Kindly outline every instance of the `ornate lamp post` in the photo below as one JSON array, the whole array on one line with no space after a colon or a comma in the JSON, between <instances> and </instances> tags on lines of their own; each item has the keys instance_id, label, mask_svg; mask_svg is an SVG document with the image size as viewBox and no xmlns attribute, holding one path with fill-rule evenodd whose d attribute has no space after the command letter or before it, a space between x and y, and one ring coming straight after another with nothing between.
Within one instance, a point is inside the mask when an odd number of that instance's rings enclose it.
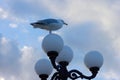
<instances>
[{"instance_id":1,"label":"ornate lamp post","mask_svg":"<svg viewBox=\"0 0 120 80\"><path fill-rule=\"evenodd\" d=\"M73 52L71 48L67 46L64 46L64 43L62 39L59 35L55 34L51 34L53 33L49 34L43 39L42 46L43 49L46 53L49 58L49 60L47 59L42 59L37 62L35 66L35 70L38 75L41 79L42 80L47 80L48 76L52 73L53 67L56 71L51 78L51 80L67 80L68 78L72 80L75 80L79 78L84 79L82 78L90 80L96 77L97 74L99 70L103 63L103 56L97 51L91 51L87 53L84 59L84 62L85 64L92 74L91 76L86 76L79 71L74 69L69 71L68 71L67 67L71 61L73 57Z\"/></svg>"}]
</instances>

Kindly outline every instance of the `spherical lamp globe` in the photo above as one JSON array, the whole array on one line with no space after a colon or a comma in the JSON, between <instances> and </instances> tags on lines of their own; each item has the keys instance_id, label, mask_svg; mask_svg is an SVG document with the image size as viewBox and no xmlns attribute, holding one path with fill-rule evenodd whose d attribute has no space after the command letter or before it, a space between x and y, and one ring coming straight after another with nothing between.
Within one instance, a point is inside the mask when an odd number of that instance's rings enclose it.
<instances>
[{"instance_id":1,"label":"spherical lamp globe","mask_svg":"<svg viewBox=\"0 0 120 80\"><path fill-rule=\"evenodd\" d=\"M59 54L59 55L56 59L56 60L58 63L64 61L68 63L70 63L73 57L73 52L71 48L67 46L64 46L62 50Z\"/></svg>"},{"instance_id":2,"label":"spherical lamp globe","mask_svg":"<svg viewBox=\"0 0 120 80\"><path fill-rule=\"evenodd\" d=\"M47 53L51 51L54 51L58 53L61 51L64 45L64 43L62 39L59 35L55 34L51 34L53 33L49 34L44 38L42 42L42 46L43 50Z\"/></svg>"},{"instance_id":3,"label":"spherical lamp globe","mask_svg":"<svg viewBox=\"0 0 120 80\"><path fill-rule=\"evenodd\" d=\"M91 51L87 53L84 59L84 62L86 66L90 69L90 68L95 67L100 68L103 64L103 57L100 52L96 51Z\"/></svg>"},{"instance_id":4,"label":"spherical lamp globe","mask_svg":"<svg viewBox=\"0 0 120 80\"><path fill-rule=\"evenodd\" d=\"M41 59L37 61L35 65L35 69L36 73L40 76L41 75L50 75L52 72L53 68L49 60L45 59Z\"/></svg>"}]
</instances>

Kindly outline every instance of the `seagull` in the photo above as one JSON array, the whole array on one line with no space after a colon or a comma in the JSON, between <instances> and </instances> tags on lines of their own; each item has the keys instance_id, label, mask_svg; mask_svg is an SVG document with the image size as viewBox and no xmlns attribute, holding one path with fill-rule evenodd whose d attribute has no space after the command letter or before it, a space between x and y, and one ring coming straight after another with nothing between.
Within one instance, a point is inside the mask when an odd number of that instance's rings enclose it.
<instances>
[{"instance_id":1,"label":"seagull","mask_svg":"<svg viewBox=\"0 0 120 80\"><path fill-rule=\"evenodd\" d=\"M39 20L36 22L30 24L35 28L38 28L48 30L51 34L51 32L59 29L63 27L63 25L69 25L62 20L63 19L45 19L43 20Z\"/></svg>"}]
</instances>

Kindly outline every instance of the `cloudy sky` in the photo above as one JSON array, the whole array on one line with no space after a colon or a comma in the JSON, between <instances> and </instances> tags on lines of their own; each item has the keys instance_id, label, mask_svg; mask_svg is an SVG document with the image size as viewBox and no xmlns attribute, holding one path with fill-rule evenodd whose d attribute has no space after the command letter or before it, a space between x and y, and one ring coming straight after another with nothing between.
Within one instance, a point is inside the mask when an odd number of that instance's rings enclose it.
<instances>
[{"instance_id":1,"label":"cloudy sky","mask_svg":"<svg viewBox=\"0 0 120 80\"><path fill-rule=\"evenodd\" d=\"M104 58L104 64L100 70L98 75L97 76L94 80L120 80L120 46L120 0L53 0L0 0L0 80L39 80L39 79L34 70L34 66L37 60L38 60L42 58L47 58L47 57L41 48L41 42L44 37L48 34L48 31L38 29L34 29L30 24L32 22L43 19L50 18L62 19L69 24L68 25L68 26L61 29L55 32L58 34L63 38L65 45L66 45L70 46L73 50L74 54L74 56L73 60L69 66L69 70L75 68L87 75L91 75L90 74L88 70L84 65L84 62L83 62L85 54L89 51L93 50L97 50L100 51Z\"/></svg>"}]
</instances>

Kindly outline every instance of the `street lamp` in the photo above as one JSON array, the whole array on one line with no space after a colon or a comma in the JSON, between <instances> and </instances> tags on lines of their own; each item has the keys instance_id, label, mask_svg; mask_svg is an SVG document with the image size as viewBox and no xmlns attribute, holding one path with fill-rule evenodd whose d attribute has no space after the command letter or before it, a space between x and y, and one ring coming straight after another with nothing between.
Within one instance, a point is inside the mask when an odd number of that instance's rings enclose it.
<instances>
[{"instance_id":1,"label":"street lamp","mask_svg":"<svg viewBox=\"0 0 120 80\"><path fill-rule=\"evenodd\" d=\"M83 74L79 71L74 69L69 71L68 71L67 67L71 61L73 57L73 52L71 48L65 45L64 44L63 40L62 39L59 35L51 33L52 34L49 34L43 39L42 46L43 49L49 58L49 60L45 59L42 59L37 62L35 66L35 70L37 74L38 74L41 79L42 80L47 80L48 77L52 72L53 67L56 71L51 78L51 80L67 80L68 78L72 80L78 79L78 78L91 80L91 79L95 78L99 70L103 63L103 56L99 53L101 52L95 51L91 51L87 53L84 59L84 62L85 64L92 74L91 76L87 76Z\"/></svg>"},{"instance_id":2,"label":"street lamp","mask_svg":"<svg viewBox=\"0 0 120 80\"><path fill-rule=\"evenodd\" d=\"M49 77L47 76L51 74L53 69L51 64L49 60L45 59L42 59L38 61L35 66L35 70L36 72L42 80L45 80Z\"/></svg>"}]
</instances>

